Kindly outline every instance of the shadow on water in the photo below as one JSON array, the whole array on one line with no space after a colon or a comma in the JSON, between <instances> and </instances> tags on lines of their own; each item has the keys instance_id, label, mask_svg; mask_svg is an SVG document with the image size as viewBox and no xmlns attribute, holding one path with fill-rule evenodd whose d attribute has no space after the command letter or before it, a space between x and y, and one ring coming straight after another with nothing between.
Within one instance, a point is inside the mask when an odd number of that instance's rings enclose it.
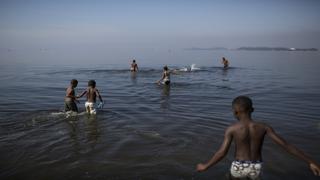
<instances>
[{"instance_id":1,"label":"shadow on water","mask_svg":"<svg viewBox=\"0 0 320 180\"><path fill-rule=\"evenodd\" d=\"M227 81L230 80L226 77L228 77L228 70L229 72L228 68L223 68L222 71L222 79L223 81Z\"/></svg>"}]
</instances>

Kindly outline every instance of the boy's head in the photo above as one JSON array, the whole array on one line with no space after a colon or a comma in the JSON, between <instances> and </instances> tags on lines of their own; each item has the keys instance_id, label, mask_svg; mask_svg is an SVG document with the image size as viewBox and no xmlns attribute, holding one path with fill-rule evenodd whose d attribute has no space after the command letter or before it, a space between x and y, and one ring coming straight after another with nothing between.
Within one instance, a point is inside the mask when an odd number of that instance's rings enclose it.
<instances>
[{"instance_id":1,"label":"boy's head","mask_svg":"<svg viewBox=\"0 0 320 180\"><path fill-rule=\"evenodd\" d=\"M91 87L95 88L96 84L97 83L93 80L89 80L88 82L88 86Z\"/></svg>"},{"instance_id":2,"label":"boy's head","mask_svg":"<svg viewBox=\"0 0 320 180\"><path fill-rule=\"evenodd\" d=\"M168 67L166 66L165 66L162 68L166 71L168 71Z\"/></svg>"},{"instance_id":3,"label":"boy's head","mask_svg":"<svg viewBox=\"0 0 320 180\"><path fill-rule=\"evenodd\" d=\"M236 117L241 113L250 114L251 114L254 110L253 106L252 101L249 97L245 96L239 96L233 100L232 105L233 111Z\"/></svg>"},{"instance_id":4,"label":"boy's head","mask_svg":"<svg viewBox=\"0 0 320 180\"><path fill-rule=\"evenodd\" d=\"M137 60L133 60L133 63L137 62L135 61Z\"/></svg>"},{"instance_id":5,"label":"boy's head","mask_svg":"<svg viewBox=\"0 0 320 180\"><path fill-rule=\"evenodd\" d=\"M73 87L77 87L78 81L76 79L72 79L70 82L71 86Z\"/></svg>"}]
</instances>

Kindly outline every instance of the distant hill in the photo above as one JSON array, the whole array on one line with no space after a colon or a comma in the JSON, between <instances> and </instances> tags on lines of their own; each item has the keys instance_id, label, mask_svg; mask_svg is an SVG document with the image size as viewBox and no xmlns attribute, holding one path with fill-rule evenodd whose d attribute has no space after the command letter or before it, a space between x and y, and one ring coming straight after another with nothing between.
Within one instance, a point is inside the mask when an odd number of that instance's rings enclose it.
<instances>
[{"instance_id":1,"label":"distant hill","mask_svg":"<svg viewBox=\"0 0 320 180\"><path fill-rule=\"evenodd\" d=\"M234 49L230 49L223 47L217 47L207 48L193 47L191 48L186 48L183 50L192 51L208 51L225 50L230 50L247 51L318 51L318 49L316 48L296 48L278 47L242 47Z\"/></svg>"},{"instance_id":2,"label":"distant hill","mask_svg":"<svg viewBox=\"0 0 320 180\"><path fill-rule=\"evenodd\" d=\"M192 51L201 51L202 50L207 51L222 50L228 50L228 49L223 47L219 47L205 48L193 47L191 48L186 48L183 50Z\"/></svg>"},{"instance_id":3,"label":"distant hill","mask_svg":"<svg viewBox=\"0 0 320 180\"><path fill-rule=\"evenodd\" d=\"M237 50L254 51L318 51L318 49L314 48L294 48L278 47L241 47L236 49Z\"/></svg>"}]
</instances>

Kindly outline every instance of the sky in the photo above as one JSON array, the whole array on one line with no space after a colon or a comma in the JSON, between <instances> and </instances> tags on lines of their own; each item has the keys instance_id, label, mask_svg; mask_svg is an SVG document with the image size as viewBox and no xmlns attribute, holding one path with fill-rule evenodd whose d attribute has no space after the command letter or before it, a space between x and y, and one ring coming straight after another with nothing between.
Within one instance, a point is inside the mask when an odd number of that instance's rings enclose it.
<instances>
[{"instance_id":1,"label":"sky","mask_svg":"<svg viewBox=\"0 0 320 180\"><path fill-rule=\"evenodd\" d=\"M94 61L100 62L109 59L115 62L120 59L138 58L151 52L170 52L192 47L208 48L213 47L237 48L243 46L266 46L277 47L320 48L320 0L184 0L107 0L103 1L93 0L36 0L0 0L0 61L18 61L43 62L48 61L64 62L68 61L72 63Z\"/></svg>"}]
</instances>

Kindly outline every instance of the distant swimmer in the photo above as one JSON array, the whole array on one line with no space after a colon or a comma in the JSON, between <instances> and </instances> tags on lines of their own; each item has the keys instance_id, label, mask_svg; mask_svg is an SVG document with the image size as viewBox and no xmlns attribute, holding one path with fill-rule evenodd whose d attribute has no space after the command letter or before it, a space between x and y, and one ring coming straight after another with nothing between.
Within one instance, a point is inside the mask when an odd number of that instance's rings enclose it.
<instances>
[{"instance_id":1,"label":"distant swimmer","mask_svg":"<svg viewBox=\"0 0 320 180\"><path fill-rule=\"evenodd\" d=\"M221 62L224 66L224 68L228 68L229 66L229 61L224 57L222 57L222 61Z\"/></svg>"},{"instance_id":2,"label":"distant swimmer","mask_svg":"<svg viewBox=\"0 0 320 180\"><path fill-rule=\"evenodd\" d=\"M245 96L239 96L232 101L233 114L238 121L231 125L225 130L224 139L218 151L204 164L201 163L197 165L197 171L205 171L210 167L215 165L225 157L233 141L235 146L234 161L231 163L230 172L232 179L259 179L262 169L263 164L262 157L262 148L265 136L269 137L272 141L283 148L289 153L308 163L310 169L315 175L320 176L320 168L319 164L309 157L296 147L290 144L276 133L272 127L264 123L253 121L251 115L254 110L251 99Z\"/></svg>"},{"instance_id":3,"label":"distant swimmer","mask_svg":"<svg viewBox=\"0 0 320 180\"><path fill-rule=\"evenodd\" d=\"M75 94L75 88L77 87L78 83L79 82L75 79L72 79L70 83L70 85L67 89L66 91L66 95L64 99L65 107L65 111L68 112L66 111L71 111L78 112L78 108L77 107L76 102L79 102L76 100L77 98Z\"/></svg>"},{"instance_id":4,"label":"distant swimmer","mask_svg":"<svg viewBox=\"0 0 320 180\"><path fill-rule=\"evenodd\" d=\"M156 82L159 84L162 83L162 84L169 85L170 83L170 76L171 72L167 66L164 66L163 69L162 78Z\"/></svg>"},{"instance_id":5,"label":"distant swimmer","mask_svg":"<svg viewBox=\"0 0 320 180\"><path fill-rule=\"evenodd\" d=\"M137 72L138 70L138 66L136 62L136 60L133 60L131 64L130 70L133 72Z\"/></svg>"},{"instance_id":6,"label":"distant swimmer","mask_svg":"<svg viewBox=\"0 0 320 180\"><path fill-rule=\"evenodd\" d=\"M103 101L101 96L97 88L96 87L96 82L94 80L90 80L88 83L88 88L78 97L80 98L86 94L87 100L85 104L86 112L90 114L96 114L96 108L102 108L103 104ZM100 101L100 102L97 106L96 103L96 97L98 97Z\"/></svg>"}]
</instances>

